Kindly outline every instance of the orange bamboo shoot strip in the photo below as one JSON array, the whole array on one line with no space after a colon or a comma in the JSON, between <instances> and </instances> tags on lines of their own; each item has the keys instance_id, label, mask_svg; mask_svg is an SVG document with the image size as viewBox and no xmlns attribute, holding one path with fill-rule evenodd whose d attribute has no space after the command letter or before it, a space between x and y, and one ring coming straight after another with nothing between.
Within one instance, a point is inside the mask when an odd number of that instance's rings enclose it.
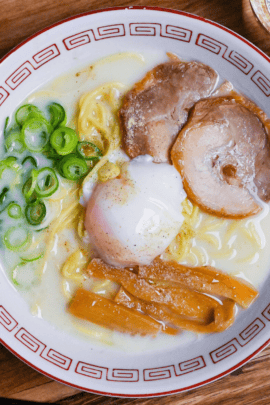
<instances>
[{"instance_id":1,"label":"orange bamboo shoot strip","mask_svg":"<svg viewBox=\"0 0 270 405\"><path fill-rule=\"evenodd\" d=\"M99 278L114 281L120 284L129 292L133 295L145 301L152 301L167 305L171 307L180 314L203 321L208 321L209 319L213 319L213 308L217 307L218 302L212 298L207 296L190 290L184 287L182 288L157 289L152 286L145 280L138 277L135 273L123 268L115 268L108 265L99 259L93 259L90 263L87 269L89 275Z\"/></svg>"},{"instance_id":2,"label":"orange bamboo shoot strip","mask_svg":"<svg viewBox=\"0 0 270 405\"><path fill-rule=\"evenodd\" d=\"M149 266L139 266L139 277L159 281L163 280L178 283L181 287L184 286L200 292L212 294L232 299L244 308L247 308L254 300L259 293L250 285L226 274L212 267L188 267L172 261L163 261L158 258ZM177 285L168 283L167 287L175 286ZM163 288L166 286L164 283Z\"/></svg>"},{"instance_id":3,"label":"orange bamboo shoot strip","mask_svg":"<svg viewBox=\"0 0 270 405\"><path fill-rule=\"evenodd\" d=\"M126 307L111 300L100 296L84 289L79 288L69 305L68 310L72 315L110 329L134 335L136 334L145 335L149 334L155 336L161 331L161 324L150 317L139 312Z\"/></svg>"},{"instance_id":4,"label":"orange bamboo shoot strip","mask_svg":"<svg viewBox=\"0 0 270 405\"><path fill-rule=\"evenodd\" d=\"M160 322L162 320L155 319L154 320L159 321L157 322L161 323L162 328L162 332L170 335L178 335L181 331L177 328L167 325L164 324L164 322ZM146 315L150 316L152 319L154 318L149 314L146 313Z\"/></svg>"},{"instance_id":5,"label":"orange bamboo shoot strip","mask_svg":"<svg viewBox=\"0 0 270 405\"><path fill-rule=\"evenodd\" d=\"M141 300L133 296L121 287L115 298L115 301L130 308L135 309L151 316L155 319L164 322L171 324L178 328L191 331L197 333L210 333L223 331L232 325L234 321L235 304L231 299L226 299L223 304L214 309L214 321L208 323L204 323L187 319L173 311L165 305Z\"/></svg>"}]
</instances>

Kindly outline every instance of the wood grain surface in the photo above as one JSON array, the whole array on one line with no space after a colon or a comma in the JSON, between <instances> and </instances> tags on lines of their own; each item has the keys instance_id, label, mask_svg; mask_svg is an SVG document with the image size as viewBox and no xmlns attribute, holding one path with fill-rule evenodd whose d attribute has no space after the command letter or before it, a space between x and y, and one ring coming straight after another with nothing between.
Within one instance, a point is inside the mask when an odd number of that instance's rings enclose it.
<instances>
[{"instance_id":1,"label":"wood grain surface","mask_svg":"<svg viewBox=\"0 0 270 405\"><path fill-rule=\"evenodd\" d=\"M99 404L110 405L114 404L155 405L196 405L200 404L209 405L270 405L270 347L266 349L250 362L238 370L216 382L198 389L176 395L159 398L143 399L125 399L105 397L82 392L54 381L33 370L0 345L0 397L5 398L48 403L83 405L89 404L94 405ZM31 35L49 25L68 17L95 9L114 6L142 5L168 7L193 13L217 22L235 31L252 42L270 56L270 36L258 23L252 11L248 0L145 0L141 1L97 0L0 0L0 57L4 56L12 48Z\"/></svg>"}]
</instances>

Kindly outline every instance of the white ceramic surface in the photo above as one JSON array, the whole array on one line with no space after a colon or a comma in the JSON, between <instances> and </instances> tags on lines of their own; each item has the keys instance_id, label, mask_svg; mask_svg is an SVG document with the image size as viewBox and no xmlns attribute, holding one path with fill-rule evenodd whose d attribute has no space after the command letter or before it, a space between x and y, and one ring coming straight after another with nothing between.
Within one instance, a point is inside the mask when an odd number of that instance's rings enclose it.
<instances>
[{"instance_id":1,"label":"white ceramic surface","mask_svg":"<svg viewBox=\"0 0 270 405\"><path fill-rule=\"evenodd\" d=\"M42 320L30 314L28 306L12 286L1 268L0 275L0 332L1 342L20 358L39 371L57 380L86 391L117 396L151 396L168 394L194 388L217 379L239 367L269 343L270 329L269 279L262 288L259 298L249 309L239 315L234 325L224 333L208 336L194 343L176 348L165 347L157 352L131 353L122 353L106 347L102 348L68 335ZM4 120L28 94L60 74L109 54L126 51L145 51L153 49L176 53L186 59L195 59L203 62L215 69L225 78L233 82L239 90L251 98L270 116L270 91L269 58L249 42L222 26L195 16L173 10L134 7L130 9L123 8L102 10L71 18L46 29L30 38L9 53L0 63L0 126L4 127Z\"/></svg>"}]
</instances>

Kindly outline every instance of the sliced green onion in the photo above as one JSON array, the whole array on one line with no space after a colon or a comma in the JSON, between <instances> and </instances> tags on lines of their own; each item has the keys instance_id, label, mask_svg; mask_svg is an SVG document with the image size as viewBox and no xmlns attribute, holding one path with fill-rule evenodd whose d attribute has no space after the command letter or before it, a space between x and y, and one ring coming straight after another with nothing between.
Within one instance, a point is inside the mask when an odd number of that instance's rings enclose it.
<instances>
[{"instance_id":1,"label":"sliced green onion","mask_svg":"<svg viewBox=\"0 0 270 405\"><path fill-rule=\"evenodd\" d=\"M18 286L20 285L20 283L17 279L18 275L18 271L22 270L21 269L21 266L23 266L27 263L22 262L20 263L13 269L12 274L12 280L15 285Z\"/></svg>"},{"instance_id":2,"label":"sliced green onion","mask_svg":"<svg viewBox=\"0 0 270 405\"><path fill-rule=\"evenodd\" d=\"M24 124L22 128L22 137L25 145L28 150L32 152L42 152L45 148L48 143L52 129L50 123L44 119L40 118L41 119L33 118L27 120Z\"/></svg>"},{"instance_id":3,"label":"sliced green onion","mask_svg":"<svg viewBox=\"0 0 270 405\"><path fill-rule=\"evenodd\" d=\"M0 195L0 204L3 204L4 200L5 201L7 194L9 190L9 189L8 187L4 187Z\"/></svg>"},{"instance_id":4,"label":"sliced green onion","mask_svg":"<svg viewBox=\"0 0 270 405\"><path fill-rule=\"evenodd\" d=\"M22 162L22 166L23 165L28 161L30 161L31 164L37 168L37 163L36 159L32 156L28 156L24 158Z\"/></svg>"},{"instance_id":5,"label":"sliced green onion","mask_svg":"<svg viewBox=\"0 0 270 405\"><path fill-rule=\"evenodd\" d=\"M4 211L8 209L9 206L13 204L18 204L14 201L12 201L8 203L0 212L0 214L4 212ZM12 218L10 215L9 216Z\"/></svg>"},{"instance_id":6,"label":"sliced green onion","mask_svg":"<svg viewBox=\"0 0 270 405\"><path fill-rule=\"evenodd\" d=\"M102 157L102 153L100 149L97 146L90 142L84 141L80 142L78 142L77 147L77 153L82 157L87 160L96 160Z\"/></svg>"},{"instance_id":7,"label":"sliced green onion","mask_svg":"<svg viewBox=\"0 0 270 405\"><path fill-rule=\"evenodd\" d=\"M4 170L6 169L10 169L16 172L18 172L19 171L21 167L17 162L17 158L13 156L11 156L1 161L0 162L0 179L2 175Z\"/></svg>"},{"instance_id":8,"label":"sliced green onion","mask_svg":"<svg viewBox=\"0 0 270 405\"><path fill-rule=\"evenodd\" d=\"M38 225L42 222L46 215L46 208L45 204L41 201L36 201L38 202L27 204L27 205L25 209L25 215L27 220L30 225L34 225L34 226Z\"/></svg>"},{"instance_id":9,"label":"sliced green onion","mask_svg":"<svg viewBox=\"0 0 270 405\"><path fill-rule=\"evenodd\" d=\"M41 110L39 110L39 108L34 105L30 104L26 104L26 105L21 106L17 111L15 115L15 119L18 125L22 126L26 121L26 120L34 118L39 120L40 118L44 118L44 116Z\"/></svg>"},{"instance_id":10,"label":"sliced green onion","mask_svg":"<svg viewBox=\"0 0 270 405\"><path fill-rule=\"evenodd\" d=\"M55 149L52 148L47 151L49 152L46 152L46 157L49 159L55 160L59 160L63 157L62 156L58 154L55 150Z\"/></svg>"},{"instance_id":11,"label":"sliced green onion","mask_svg":"<svg viewBox=\"0 0 270 405\"><path fill-rule=\"evenodd\" d=\"M40 197L48 197L52 195L58 188L59 187L59 183L55 170L49 167L46 167L39 170L37 175L35 187L36 194Z\"/></svg>"},{"instance_id":12,"label":"sliced green onion","mask_svg":"<svg viewBox=\"0 0 270 405\"><path fill-rule=\"evenodd\" d=\"M60 104L54 102L48 106L49 111L51 116L50 121L52 127L56 129L58 126L62 125L62 126L66 124L67 118L65 110Z\"/></svg>"},{"instance_id":13,"label":"sliced green onion","mask_svg":"<svg viewBox=\"0 0 270 405\"><path fill-rule=\"evenodd\" d=\"M32 196L33 193L35 188L35 183L34 185L31 177L28 179L27 179L23 186L22 191L23 194L27 202L28 201L29 201Z\"/></svg>"},{"instance_id":14,"label":"sliced green onion","mask_svg":"<svg viewBox=\"0 0 270 405\"><path fill-rule=\"evenodd\" d=\"M30 202L30 200L36 199L35 188L37 180L38 172L37 170L33 169L31 173L31 177L28 179L26 181L23 186L22 191L23 194L27 202Z\"/></svg>"},{"instance_id":15,"label":"sliced green onion","mask_svg":"<svg viewBox=\"0 0 270 405\"><path fill-rule=\"evenodd\" d=\"M74 154L69 154L71 155L66 156L60 161L58 165L58 169L61 175L66 178L70 180L78 180L84 176L88 171L89 170L87 164L85 160L78 157Z\"/></svg>"},{"instance_id":16,"label":"sliced green onion","mask_svg":"<svg viewBox=\"0 0 270 405\"><path fill-rule=\"evenodd\" d=\"M55 130L52 134L50 138L50 142L52 146L57 152L60 155L66 155L70 153L75 149L78 142L78 138L76 133L73 129L66 127L59 127L59 128Z\"/></svg>"},{"instance_id":17,"label":"sliced green onion","mask_svg":"<svg viewBox=\"0 0 270 405\"><path fill-rule=\"evenodd\" d=\"M19 204L12 202L8 205L7 210L7 212L10 218L17 219L21 218L22 214L22 210Z\"/></svg>"},{"instance_id":18,"label":"sliced green onion","mask_svg":"<svg viewBox=\"0 0 270 405\"><path fill-rule=\"evenodd\" d=\"M23 261L20 263L13 269L12 274L12 280L15 285L20 287L29 288L34 284L37 282L38 278L36 273L35 270L34 264L30 262Z\"/></svg>"},{"instance_id":19,"label":"sliced green onion","mask_svg":"<svg viewBox=\"0 0 270 405\"><path fill-rule=\"evenodd\" d=\"M44 253L42 253L39 255L34 257L30 257L26 258L21 256L22 257L20 257L22 261L27 262L33 262L38 260L44 257Z\"/></svg>"},{"instance_id":20,"label":"sliced green onion","mask_svg":"<svg viewBox=\"0 0 270 405\"><path fill-rule=\"evenodd\" d=\"M5 233L3 237L3 242L4 244L9 250L14 251L19 251L23 250L28 246L31 241L31 233L26 227L20 226L13 226L8 229Z\"/></svg>"},{"instance_id":21,"label":"sliced green onion","mask_svg":"<svg viewBox=\"0 0 270 405\"><path fill-rule=\"evenodd\" d=\"M46 226L46 227L38 229L35 229L35 232L40 232L49 228L49 226Z\"/></svg>"},{"instance_id":22,"label":"sliced green onion","mask_svg":"<svg viewBox=\"0 0 270 405\"><path fill-rule=\"evenodd\" d=\"M20 132L11 132L6 138L5 142L5 146L7 150L8 153L16 152L17 153L22 153L25 149L25 147Z\"/></svg>"},{"instance_id":23,"label":"sliced green onion","mask_svg":"<svg viewBox=\"0 0 270 405\"><path fill-rule=\"evenodd\" d=\"M4 134L4 137L8 136L7 135L7 129L9 121L9 117L6 117L4 127L4 132L3 130Z\"/></svg>"}]
</instances>

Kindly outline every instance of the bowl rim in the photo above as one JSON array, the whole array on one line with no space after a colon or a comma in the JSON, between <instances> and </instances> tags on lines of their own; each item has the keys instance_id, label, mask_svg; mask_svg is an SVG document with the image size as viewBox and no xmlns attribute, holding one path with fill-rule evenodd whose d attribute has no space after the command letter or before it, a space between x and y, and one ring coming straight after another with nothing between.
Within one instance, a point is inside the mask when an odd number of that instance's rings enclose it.
<instances>
[{"instance_id":1,"label":"bowl rim","mask_svg":"<svg viewBox=\"0 0 270 405\"><path fill-rule=\"evenodd\" d=\"M0 59L0 65L10 56L24 45L45 32L65 23L77 19L94 14L125 10L141 10L162 12L179 15L203 22L218 28L232 35L250 47L266 60L268 62L270 62L270 58L261 50L255 45L245 38L228 28L220 24L200 16L190 13L170 8L150 6L120 6L116 7L112 7L96 9L91 11L78 14L59 21L40 30L28 37L13 48ZM270 344L270 338L252 353L238 363L219 374L195 384L178 389L160 392L143 394L126 394L105 392L74 384L55 376L39 368L39 367L27 360L8 345L4 340L0 338L0 343L13 354L26 364L42 374L56 381L80 390L91 393L112 397L135 398L145 398L165 396L179 393L194 389L218 380L234 371L245 364Z\"/></svg>"},{"instance_id":2,"label":"bowl rim","mask_svg":"<svg viewBox=\"0 0 270 405\"><path fill-rule=\"evenodd\" d=\"M251 42L239 34L232 30L220 24L206 18L199 16L195 14L171 8L160 7L154 6L116 6L114 7L110 7L97 9L87 12L77 14L66 18L50 25L36 32L21 42L5 54L0 60L0 64L12 54L21 47L28 42L29 42L34 38L55 27L63 24L67 22L86 16L105 12L125 10L137 10L156 11L163 12L185 16L191 18L196 19L209 24L221 29L231 34L246 44L250 46L257 52L262 56L270 63L270 58L259 48Z\"/></svg>"},{"instance_id":3,"label":"bowl rim","mask_svg":"<svg viewBox=\"0 0 270 405\"><path fill-rule=\"evenodd\" d=\"M213 377L200 382L196 384L174 390L171 390L157 393L141 394L120 394L105 392L84 387L68 382L57 377L41 369L30 362L20 355L8 345L0 338L0 343L13 354L19 359L29 366L37 371L42 374L56 381L71 387L82 390L82 391L91 393L101 395L112 397L131 398L145 398L158 397L180 393L195 389L211 383L216 381L229 374L236 370L245 364L266 347L270 344L270 338L261 346L251 354L243 360L227 370Z\"/></svg>"}]
</instances>

